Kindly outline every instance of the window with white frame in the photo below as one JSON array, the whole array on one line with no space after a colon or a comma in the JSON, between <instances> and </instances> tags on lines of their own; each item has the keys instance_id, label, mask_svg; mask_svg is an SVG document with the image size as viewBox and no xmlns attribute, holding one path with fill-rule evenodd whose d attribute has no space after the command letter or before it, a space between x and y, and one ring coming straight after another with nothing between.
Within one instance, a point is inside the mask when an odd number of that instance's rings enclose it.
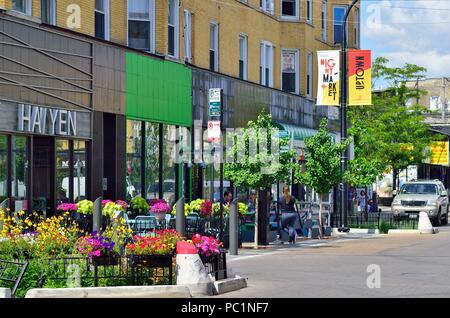
<instances>
[{"instance_id":1,"label":"window with white frame","mask_svg":"<svg viewBox=\"0 0 450 318\"><path fill-rule=\"evenodd\" d=\"M299 62L298 64L299 59L298 57L299 55L298 50L288 49L282 49L281 58L282 58L281 62L282 78L282 90L286 92L293 93L298 93L298 86Z\"/></svg>"},{"instance_id":2,"label":"window with white frame","mask_svg":"<svg viewBox=\"0 0 450 318\"><path fill-rule=\"evenodd\" d=\"M359 46L359 9L357 8L355 8L354 15L354 44L355 48L358 48Z\"/></svg>"},{"instance_id":3,"label":"window with white frame","mask_svg":"<svg viewBox=\"0 0 450 318\"><path fill-rule=\"evenodd\" d=\"M110 17L109 8L109 0L95 0L95 36L100 39L109 40L109 15Z\"/></svg>"},{"instance_id":4,"label":"window with white frame","mask_svg":"<svg viewBox=\"0 0 450 318\"><path fill-rule=\"evenodd\" d=\"M169 0L168 3L168 55L173 57L178 58L178 50L179 42L178 38L179 30L179 0Z\"/></svg>"},{"instance_id":5,"label":"window with white frame","mask_svg":"<svg viewBox=\"0 0 450 318\"><path fill-rule=\"evenodd\" d=\"M219 60L218 35L219 35L218 30L218 25L215 23L210 23L210 70L218 72L219 66Z\"/></svg>"},{"instance_id":6,"label":"window with white frame","mask_svg":"<svg viewBox=\"0 0 450 318\"><path fill-rule=\"evenodd\" d=\"M192 62L192 47L191 49L192 43L192 15L190 11L188 10L184 10L184 60L190 63Z\"/></svg>"},{"instance_id":7,"label":"window with white frame","mask_svg":"<svg viewBox=\"0 0 450 318\"><path fill-rule=\"evenodd\" d=\"M53 25L56 25L56 0L41 0L41 20L44 24L45 23Z\"/></svg>"},{"instance_id":8,"label":"window with white frame","mask_svg":"<svg viewBox=\"0 0 450 318\"><path fill-rule=\"evenodd\" d=\"M298 16L299 8L298 8L300 0L282 0L281 5L281 12L282 18L298 18Z\"/></svg>"},{"instance_id":9,"label":"window with white frame","mask_svg":"<svg viewBox=\"0 0 450 318\"><path fill-rule=\"evenodd\" d=\"M260 6L261 10L262 10L268 13L273 14L274 12L274 0L260 0Z\"/></svg>"},{"instance_id":10,"label":"window with white frame","mask_svg":"<svg viewBox=\"0 0 450 318\"><path fill-rule=\"evenodd\" d=\"M308 53L307 58L307 72L306 85L307 83L306 91L306 95L310 97L312 97L313 91L313 55L312 53Z\"/></svg>"},{"instance_id":11,"label":"window with white frame","mask_svg":"<svg viewBox=\"0 0 450 318\"><path fill-rule=\"evenodd\" d=\"M321 21L322 35L322 40L327 41L327 0L322 0L322 8Z\"/></svg>"},{"instance_id":12,"label":"window with white frame","mask_svg":"<svg viewBox=\"0 0 450 318\"><path fill-rule=\"evenodd\" d=\"M23 13L31 16L32 12L32 0L12 0L12 10L15 11Z\"/></svg>"},{"instance_id":13,"label":"window with white frame","mask_svg":"<svg viewBox=\"0 0 450 318\"><path fill-rule=\"evenodd\" d=\"M154 0L128 0L128 46L137 49L149 52L154 52L154 43L155 39L154 32Z\"/></svg>"},{"instance_id":14,"label":"window with white frame","mask_svg":"<svg viewBox=\"0 0 450 318\"><path fill-rule=\"evenodd\" d=\"M333 9L333 35L334 43L341 43L343 35L343 26L346 9L346 7L340 6L335 6ZM347 31L347 38L348 36L348 29Z\"/></svg>"},{"instance_id":15,"label":"window with white frame","mask_svg":"<svg viewBox=\"0 0 450 318\"><path fill-rule=\"evenodd\" d=\"M248 66L247 61L248 56L247 54L248 50L247 46L248 44L247 40L247 36L243 34L240 34L239 37L239 78L245 80L247 80L247 70Z\"/></svg>"},{"instance_id":16,"label":"window with white frame","mask_svg":"<svg viewBox=\"0 0 450 318\"><path fill-rule=\"evenodd\" d=\"M273 45L269 42L262 42L260 46L260 84L269 87L273 87Z\"/></svg>"},{"instance_id":17,"label":"window with white frame","mask_svg":"<svg viewBox=\"0 0 450 318\"><path fill-rule=\"evenodd\" d=\"M312 0L306 0L306 18L307 22L308 22L312 23L313 17L313 4Z\"/></svg>"}]
</instances>

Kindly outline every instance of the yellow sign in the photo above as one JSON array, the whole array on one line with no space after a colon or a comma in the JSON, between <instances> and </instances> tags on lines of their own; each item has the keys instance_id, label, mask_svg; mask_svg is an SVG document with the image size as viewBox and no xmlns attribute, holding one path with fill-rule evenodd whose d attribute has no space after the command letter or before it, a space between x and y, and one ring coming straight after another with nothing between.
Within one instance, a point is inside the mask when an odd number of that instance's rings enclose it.
<instances>
[{"instance_id":1,"label":"yellow sign","mask_svg":"<svg viewBox=\"0 0 450 318\"><path fill-rule=\"evenodd\" d=\"M434 142L431 144L430 151L430 162L431 164L442 165L449 165L449 142Z\"/></svg>"},{"instance_id":2,"label":"yellow sign","mask_svg":"<svg viewBox=\"0 0 450 318\"><path fill-rule=\"evenodd\" d=\"M349 101L348 105L372 105L371 94L371 50L353 50L348 52L349 64L348 74L349 92Z\"/></svg>"}]
</instances>

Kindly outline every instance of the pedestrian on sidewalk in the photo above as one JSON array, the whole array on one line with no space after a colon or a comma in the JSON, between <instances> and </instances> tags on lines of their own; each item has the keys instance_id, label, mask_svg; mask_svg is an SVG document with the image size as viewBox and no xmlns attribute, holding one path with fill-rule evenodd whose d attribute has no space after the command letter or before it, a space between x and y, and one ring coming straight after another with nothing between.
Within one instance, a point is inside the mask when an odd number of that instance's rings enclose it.
<instances>
[{"instance_id":1,"label":"pedestrian on sidewalk","mask_svg":"<svg viewBox=\"0 0 450 318\"><path fill-rule=\"evenodd\" d=\"M295 208L295 197L290 194L289 187L285 185L283 188L283 195L279 202L280 206L281 216L281 228L287 231L289 235L289 243L295 244L296 240L295 222L297 218L297 214Z\"/></svg>"}]
</instances>

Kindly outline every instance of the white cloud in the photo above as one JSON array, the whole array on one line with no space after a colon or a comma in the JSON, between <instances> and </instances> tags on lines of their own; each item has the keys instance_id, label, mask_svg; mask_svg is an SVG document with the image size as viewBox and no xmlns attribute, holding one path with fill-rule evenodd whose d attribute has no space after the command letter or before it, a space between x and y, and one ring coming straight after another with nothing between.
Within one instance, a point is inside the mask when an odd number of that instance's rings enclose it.
<instances>
[{"instance_id":1,"label":"white cloud","mask_svg":"<svg viewBox=\"0 0 450 318\"><path fill-rule=\"evenodd\" d=\"M362 2L363 19L361 27L362 41L363 47L377 52L376 56L384 56L390 59L391 64L398 66L408 63L416 64L428 68L428 77L439 77L445 75L450 75L450 41L446 40L450 37L450 1L436 1L432 0L412 1L383 0L378 2Z\"/></svg>"}]
</instances>

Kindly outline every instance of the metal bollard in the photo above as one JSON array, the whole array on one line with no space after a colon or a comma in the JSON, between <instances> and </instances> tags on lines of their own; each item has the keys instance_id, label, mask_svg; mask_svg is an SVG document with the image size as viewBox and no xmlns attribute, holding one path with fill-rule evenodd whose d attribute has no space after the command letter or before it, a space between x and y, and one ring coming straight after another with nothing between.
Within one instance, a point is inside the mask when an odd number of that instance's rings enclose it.
<instances>
[{"instance_id":1,"label":"metal bollard","mask_svg":"<svg viewBox=\"0 0 450 318\"><path fill-rule=\"evenodd\" d=\"M95 231L100 232L102 228L102 197L98 197L94 202L93 207L93 231Z\"/></svg>"},{"instance_id":2,"label":"metal bollard","mask_svg":"<svg viewBox=\"0 0 450 318\"><path fill-rule=\"evenodd\" d=\"M229 231L229 239L230 243L229 245L230 251L230 255L238 255L239 236L238 219L238 203L236 198L232 203L230 207L230 213L229 226L230 224Z\"/></svg>"},{"instance_id":3,"label":"metal bollard","mask_svg":"<svg viewBox=\"0 0 450 318\"><path fill-rule=\"evenodd\" d=\"M183 195L176 203L176 231L182 235L184 237L186 233L185 228L185 199Z\"/></svg>"}]
</instances>

